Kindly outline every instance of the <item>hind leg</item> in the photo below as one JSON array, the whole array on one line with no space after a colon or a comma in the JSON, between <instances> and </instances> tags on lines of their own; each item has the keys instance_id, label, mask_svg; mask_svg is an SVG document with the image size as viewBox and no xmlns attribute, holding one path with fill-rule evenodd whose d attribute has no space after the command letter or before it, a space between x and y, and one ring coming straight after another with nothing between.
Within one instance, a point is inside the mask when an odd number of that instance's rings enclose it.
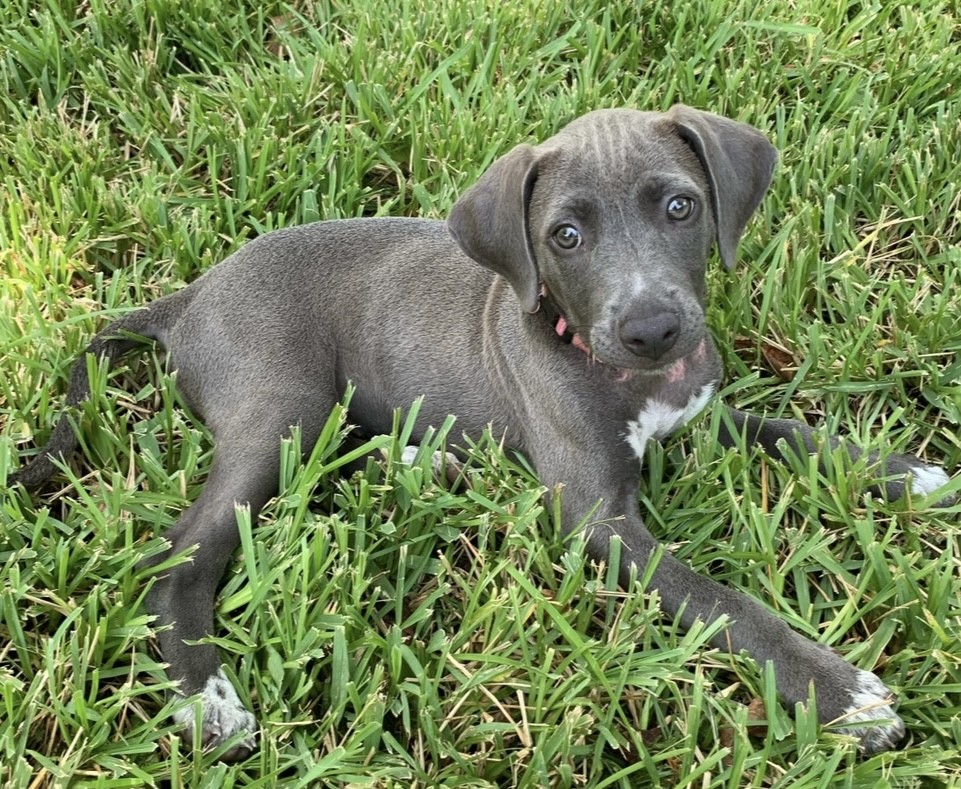
<instances>
[{"instance_id":1,"label":"hind leg","mask_svg":"<svg viewBox=\"0 0 961 789\"><path fill-rule=\"evenodd\" d=\"M788 450L804 455L820 452L818 432L803 422L791 419L778 419L755 416L733 408L727 408L736 431L744 433L749 444L759 444L768 455L777 459L784 459L781 441ZM941 467L927 464L914 456L895 453L890 453L882 457L879 452L871 452L868 457L871 464L878 463L885 480L882 486L873 489L877 492L881 489L890 500L897 500L906 494L908 484L913 493L923 496L933 493L950 481L946 471ZM719 440L723 446L736 446L737 442L726 425L722 422ZM845 448L851 460L856 460L863 453L857 448L848 444ZM828 452L835 449L841 444L837 436L828 436ZM950 503L953 497L949 496L942 501L945 505Z\"/></svg>"},{"instance_id":2,"label":"hind leg","mask_svg":"<svg viewBox=\"0 0 961 789\"><path fill-rule=\"evenodd\" d=\"M169 556L197 545L190 561L177 566L157 581L148 599L148 607L162 625L171 626L160 634L160 645L171 678L179 681L182 695L201 694L201 745L215 747L241 732L245 733L241 741L221 757L230 762L245 758L255 748L255 721L222 671L218 652L212 644L189 644L214 633L213 613L216 591L227 562L239 542L235 506L248 505L253 519L276 490L279 470L280 439L290 434L290 426L300 425L304 451L310 451L335 401L333 394L305 397L309 387L294 390L301 394L294 403L289 400L290 387L275 398L251 385L258 394L258 408L236 409L229 419L217 419L215 456L205 490L168 533L171 544ZM195 708L187 708L178 713L178 721L187 724L186 736L193 736Z\"/></svg>"}]
</instances>

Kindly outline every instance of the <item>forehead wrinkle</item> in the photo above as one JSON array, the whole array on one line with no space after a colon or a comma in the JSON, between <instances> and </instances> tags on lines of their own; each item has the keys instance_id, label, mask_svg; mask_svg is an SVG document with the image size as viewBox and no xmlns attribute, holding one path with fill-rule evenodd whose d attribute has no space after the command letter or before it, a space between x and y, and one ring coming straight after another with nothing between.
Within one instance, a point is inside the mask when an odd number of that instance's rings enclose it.
<instances>
[{"instance_id":1,"label":"forehead wrinkle","mask_svg":"<svg viewBox=\"0 0 961 789\"><path fill-rule=\"evenodd\" d=\"M627 141L626 130L623 124L619 123L615 117L610 117L611 132L609 137L610 145L609 153L610 155L610 161L609 166L613 169L617 167L617 162L619 154L628 150Z\"/></svg>"},{"instance_id":2,"label":"forehead wrinkle","mask_svg":"<svg viewBox=\"0 0 961 789\"><path fill-rule=\"evenodd\" d=\"M599 134L589 134L587 137L587 141L590 145L593 156L599 162L603 160L604 153L601 139L603 135Z\"/></svg>"},{"instance_id":3,"label":"forehead wrinkle","mask_svg":"<svg viewBox=\"0 0 961 789\"><path fill-rule=\"evenodd\" d=\"M580 143L577 147L581 149L593 166L599 169L609 169L617 163L617 151L623 149L618 145L619 139L619 128L614 118L600 116L597 123L591 129L590 127L580 130Z\"/></svg>"},{"instance_id":4,"label":"forehead wrinkle","mask_svg":"<svg viewBox=\"0 0 961 789\"><path fill-rule=\"evenodd\" d=\"M623 202L618 201L617 208L620 215L623 232L633 251L636 255L640 255L640 248L637 242L634 238L631 232L631 223L625 213Z\"/></svg>"}]
</instances>

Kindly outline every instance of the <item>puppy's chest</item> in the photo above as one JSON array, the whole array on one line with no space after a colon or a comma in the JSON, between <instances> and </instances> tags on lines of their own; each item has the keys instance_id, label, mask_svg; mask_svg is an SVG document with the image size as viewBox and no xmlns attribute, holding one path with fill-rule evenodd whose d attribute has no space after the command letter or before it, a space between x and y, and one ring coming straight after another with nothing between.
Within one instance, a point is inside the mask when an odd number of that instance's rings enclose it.
<instances>
[{"instance_id":1,"label":"puppy's chest","mask_svg":"<svg viewBox=\"0 0 961 789\"><path fill-rule=\"evenodd\" d=\"M691 391L686 401L678 402L676 398L669 398L655 394L645 400L636 417L627 422L626 440L639 459L643 460L647 443L652 439L660 440L667 437L696 416L704 409L716 391L716 382L709 382L697 389Z\"/></svg>"}]
</instances>

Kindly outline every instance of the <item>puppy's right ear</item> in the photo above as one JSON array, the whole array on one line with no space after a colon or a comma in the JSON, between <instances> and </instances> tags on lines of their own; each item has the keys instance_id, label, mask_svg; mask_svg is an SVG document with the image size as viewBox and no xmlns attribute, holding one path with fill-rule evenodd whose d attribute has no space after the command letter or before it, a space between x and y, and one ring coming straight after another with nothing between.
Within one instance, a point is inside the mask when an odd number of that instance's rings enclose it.
<instances>
[{"instance_id":1,"label":"puppy's right ear","mask_svg":"<svg viewBox=\"0 0 961 789\"><path fill-rule=\"evenodd\" d=\"M538 154L530 145L519 145L493 163L484 175L455 203L447 220L449 231L461 249L472 259L508 280L524 311L537 312L539 297L539 279L528 227L529 203L536 176Z\"/></svg>"}]
</instances>

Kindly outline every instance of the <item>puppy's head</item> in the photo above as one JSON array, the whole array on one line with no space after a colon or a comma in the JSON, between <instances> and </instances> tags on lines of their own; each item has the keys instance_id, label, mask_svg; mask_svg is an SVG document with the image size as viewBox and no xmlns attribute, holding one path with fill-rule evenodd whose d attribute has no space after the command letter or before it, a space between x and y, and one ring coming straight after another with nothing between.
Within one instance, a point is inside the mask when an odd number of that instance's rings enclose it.
<instances>
[{"instance_id":1,"label":"puppy's head","mask_svg":"<svg viewBox=\"0 0 961 789\"><path fill-rule=\"evenodd\" d=\"M569 336L598 359L620 368L657 371L695 350L704 336L704 275L711 246L715 244L726 267L734 264L739 239L769 184L777 154L764 136L750 126L678 105L666 114L608 109L584 115L538 146L520 145L494 163L484 176L455 204L447 224L464 253L509 281L524 311L536 312L544 293Z\"/></svg>"}]
</instances>

